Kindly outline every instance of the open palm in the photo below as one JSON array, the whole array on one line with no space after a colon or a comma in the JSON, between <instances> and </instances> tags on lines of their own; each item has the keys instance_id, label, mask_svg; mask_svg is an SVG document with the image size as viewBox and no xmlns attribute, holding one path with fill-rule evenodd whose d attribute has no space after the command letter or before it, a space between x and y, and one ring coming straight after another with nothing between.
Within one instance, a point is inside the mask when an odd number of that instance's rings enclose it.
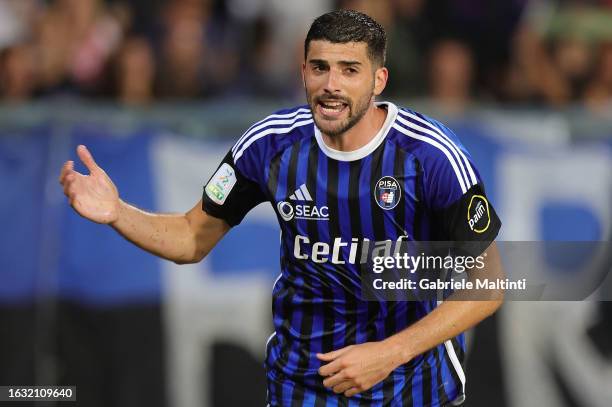
<instances>
[{"instance_id":1,"label":"open palm","mask_svg":"<svg viewBox=\"0 0 612 407\"><path fill-rule=\"evenodd\" d=\"M59 181L63 187L65 195L69 198L70 205L82 216L94 222L106 224L116 221L118 216L119 202L118 192L115 186L104 170L99 167L95 162L91 154L84 145L77 146L77 154L89 171L89 175L82 174L74 170L74 161L67 161L63 166L60 174Z\"/></svg>"}]
</instances>

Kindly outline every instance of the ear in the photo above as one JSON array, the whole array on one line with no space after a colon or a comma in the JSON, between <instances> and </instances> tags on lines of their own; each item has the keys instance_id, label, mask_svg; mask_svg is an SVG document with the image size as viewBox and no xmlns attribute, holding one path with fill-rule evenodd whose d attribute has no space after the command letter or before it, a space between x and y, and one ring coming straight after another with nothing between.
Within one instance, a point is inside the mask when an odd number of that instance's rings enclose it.
<instances>
[{"instance_id":1,"label":"ear","mask_svg":"<svg viewBox=\"0 0 612 407\"><path fill-rule=\"evenodd\" d=\"M381 67L376 70L375 73L374 95L377 96L381 94L385 88L388 80L388 74L389 76L388 69L385 67Z\"/></svg>"},{"instance_id":2,"label":"ear","mask_svg":"<svg viewBox=\"0 0 612 407\"><path fill-rule=\"evenodd\" d=\"M305 87L306 87L305 80L306 63L304 62L302 63L301 72L303 82L304 86Z\"/></svg>"}]
</instances>

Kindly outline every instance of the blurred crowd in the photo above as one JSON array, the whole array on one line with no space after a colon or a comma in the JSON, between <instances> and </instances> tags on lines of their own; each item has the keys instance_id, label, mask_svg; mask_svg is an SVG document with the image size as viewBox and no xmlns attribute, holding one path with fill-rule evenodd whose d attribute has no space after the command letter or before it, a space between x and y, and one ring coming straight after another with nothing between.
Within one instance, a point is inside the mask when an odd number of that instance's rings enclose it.
<instances>
[{"instance_id":1,"label":"blurred crowd","mask_svg":"<svg viewBox=\"0 0 612 407\"><path fill-rule=\"evenodd\" d=\"M386 95L391 98L429 98L450 111L459 111L473 102L537 105L560 107L581 103L594 110L602 110L612 102L612 0L275 0L0 0L0 97L3 103L72 96L115 100L128 104L144 105L155 101L243 97L273 97L302 100L303 92L298 68L303 58L303 38L313 18L334 8L349 8L366 12L385 26L389 37L388 66L391 73Z\"/></svg>"}]
</instances>

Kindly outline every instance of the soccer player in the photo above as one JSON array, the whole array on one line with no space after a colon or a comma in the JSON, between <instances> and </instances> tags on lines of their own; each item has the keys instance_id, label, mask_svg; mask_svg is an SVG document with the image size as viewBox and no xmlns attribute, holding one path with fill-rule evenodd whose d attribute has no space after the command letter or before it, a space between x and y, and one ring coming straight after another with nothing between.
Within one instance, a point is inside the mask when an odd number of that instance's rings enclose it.
<instances>
[{"instance_id":1,"label":"soccer player","mask_svg":"<svg viewBox=\"0 0 612 407\"><path fill-rule=\"evenodd\" d=\"M439 240L478 242L486 260L481 276L501 276L501 267L494 241L501 224L484 193L481 179L469 156L452 132L442 124L410 109L400 108L389 102L375 102L387 84L388 72L385 66L386 35L382 27L367 15L352 11L334 11L316 18L307 34L302 72L308 105L276 112L250 127L229 151L204 188L203 198L186 214L157 214L144 212L122 201L113 183L83 145L76 151L90 172L89 176L75 172L71 160L65 163L59 179L74 209L84 218L109 225L133 243L154 254L181 264L201 261L232 226L238 225L250 209L266 200L274 206L281 229L281 273L273 287L273 319L275 331L267 343L265 364L268 384L268 403L272 406L330 406L334 405L437 406L462 404L465 395L464 338L462 333L494 312L501 305L501 294L494 293L488 301L365 301L361 296L360 269L374 246L389 255L390 245L400 239L412 241Z\"/></svg>"}]
</instances>

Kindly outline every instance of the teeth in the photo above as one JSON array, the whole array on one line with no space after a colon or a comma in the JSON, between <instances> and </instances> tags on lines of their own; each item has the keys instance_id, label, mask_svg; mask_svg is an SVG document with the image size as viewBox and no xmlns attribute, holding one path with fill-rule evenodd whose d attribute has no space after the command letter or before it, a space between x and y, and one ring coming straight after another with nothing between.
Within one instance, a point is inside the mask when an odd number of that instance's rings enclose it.
<instances>
[{"instance_id":1,"label":"teeth","mask_svg":"<svg viewBox=\"0 0 612 407\"><path fill-rule=\"evenodd\" d=\"M340 109L345 105L341 102L321 102L322 106L327 109L329 109L338 110Z\"/></svg>"}]
</instances>

